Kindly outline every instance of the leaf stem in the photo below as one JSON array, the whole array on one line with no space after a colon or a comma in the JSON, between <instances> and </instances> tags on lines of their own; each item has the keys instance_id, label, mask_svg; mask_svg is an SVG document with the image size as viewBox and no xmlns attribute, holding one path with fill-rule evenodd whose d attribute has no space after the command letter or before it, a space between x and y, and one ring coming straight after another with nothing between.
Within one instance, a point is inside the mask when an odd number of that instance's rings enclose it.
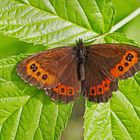
<instances>
[{"instance_id":1,"label":"leaf stem","mask_svg":"<svg viewBox=\"0 0 140 140\"><path fill-rule=\"evenodd\" d=\"M117 30L126 24L130 21L134 19L134 18L140 14L140 8L137 9L125 18L112 27L112 28L110 32L111 33L115 32Z\"/></svg>"}]
</instances>

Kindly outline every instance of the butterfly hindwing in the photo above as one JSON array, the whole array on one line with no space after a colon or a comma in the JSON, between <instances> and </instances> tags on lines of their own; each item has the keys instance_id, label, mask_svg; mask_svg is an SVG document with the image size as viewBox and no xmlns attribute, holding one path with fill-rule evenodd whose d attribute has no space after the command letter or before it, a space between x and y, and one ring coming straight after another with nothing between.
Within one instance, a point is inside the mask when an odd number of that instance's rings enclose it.
<instances>
[{"instance_id":1,"label":"butterfly hindwing","mask_svg":"<svg viewBox=\"0 0 140 140\"><path fill-rule=\"evenodd\" d=\"M83 88L83 95L85 95L89 100L97 102L102 102L106 101L111 97L112 93L112 91L116 91L118 88L118 83L117 79L125 79L133 75L138 71L140 70L140 49L136 47L130 45L114 44L100 44L96 45L93 45L86 48L86 53L87 55L85 63L85 79L82 84Z\"/></svg>"},{"instance_id":2,"label":"butterfly hindwing","mask_svg":"<svg viewBox=\"0 0 140 140\"><path fill-rule=\"evenodd\" d=\"M85 63L85 79L86 80L82 81L82 92L83 96L87 97L90 100L88 101L99 102L104 102L108 101L108 100L112 95L112 91L116 91L118 87L118 83L116 79L114 79L111 77L109 77L107 72L105 73L103 69L100 66L100 65L93 61L91 56L91 58L87 59Z\"/></svg>"},{"instance_id":3,"label":"butterfly hindwing","mask_svg":"<svg viewBox=\"0 0 140 140\"><path fill-rule=\"evenodd\" d=\"M54 100L64 101L62 102L67 103L74 100L77 96L78 98L78 92L80 88L80 82L78 81L77 68L77 64L75 60L73 58L73 62L70 63L72 64L68 64L68 66L65 70L62 75L63 75L63 77L60 83L57 84L57 86L51 89L46 89L46 92L47 90L49 96ZM62 61L66 61L66 57L65 60Z\"/></svg>"},{"instance_id":4,"label":"butterfly hindwing","mask_svg":"<svg viewBox=\"0 0 140 140\"><path fill-rule=\"evenodd\" d=\"M61 47L63 48L59 48L53 49L39 53L25 59L21 62L20 63L17 68L17 71L21 78L31 85L37 86L37 87L45 90L52 99L56 100L58 99L64 102L68 102L74 100L74 99L77 95L77 88L79 88L79 83L77 75L77 63L73 60L75 60L75 52L72 48L66 47ZM57 86L58 88L60 90L57 90ZM60 89L64 89L64 93L63 90Z\"/></svg>"}]
</instances>

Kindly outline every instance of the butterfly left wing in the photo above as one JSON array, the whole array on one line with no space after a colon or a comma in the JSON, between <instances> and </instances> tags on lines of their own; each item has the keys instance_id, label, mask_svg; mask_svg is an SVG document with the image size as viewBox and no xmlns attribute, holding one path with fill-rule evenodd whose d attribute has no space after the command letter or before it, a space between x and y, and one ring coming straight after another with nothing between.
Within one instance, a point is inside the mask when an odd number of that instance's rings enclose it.
<instances>
[{"instance_id":1,"label":"butterfly left wing","mask_svg":"<svg viewBox=\"0 0 140 140\"><path fill-rule=\"evenodd\" d=\"M108 100L111 96L112 95L112 91L116 91L118 88L118 83L117 79L125 79L133 75L138 71L140 70L140 49L137 47L129 45L115 44L100 44L96 45L93 45L86 48L86 53L87 55L85 65L85 79L82 83L82 91L83 95L87 97L90 101L99 102L104 102Z\"/></svg>"},{"instance_id":2,"label":"butterfly left wing","mask_svg":"<svg viewBox=\"0 0 140 140\"><path fill-rule=\"evenodd\" d=\"M64 102L66 102L73 101L77 95L77 90L79 87L79 83L77 73L77 64L75 60L75 52L73 48L67 47L62 47L60 48L52 49L33 55L25 59L21 62L20 63L17 68L17 71L20 77L28 83L37 87L45 90L50 97L54 100L60 100Z\"/></svg>"}]
</instances>

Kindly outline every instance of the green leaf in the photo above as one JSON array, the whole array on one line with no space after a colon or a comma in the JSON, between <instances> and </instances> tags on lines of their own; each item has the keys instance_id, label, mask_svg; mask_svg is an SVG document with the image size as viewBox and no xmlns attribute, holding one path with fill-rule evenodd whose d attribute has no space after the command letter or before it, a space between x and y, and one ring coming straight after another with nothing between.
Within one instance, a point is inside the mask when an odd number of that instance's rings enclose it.
<instances>
[{"instance_id":1,"label":"green leaf","mask_svg":"<svg viewBox=\"0 0 140 140\"><path fill-rule=\"evenodd\" d=\"M17 0L24 3L29 4L33 6L43 10L54 14L77 25L81 26L85 28L91 29L96 32L99 33L103 33L109 31L109 30L112 26L112 24L114 21L114 8L112 4L111 0L106 0L108 1L102 0L97 0L99 1L91 0L78 0L80 1L73 0L69 1L65 0L58 0L60 1L54 0L50 0L46 2L45 2L42 0L36 2L32 0L27 0L29 1L23 0Z\"/></svg>"},{"instance_id":2,"label":"green leaf","mask_svg":"<svg viewBox=\"0 0 140 140\"><path fill-rule=\"evenodd\" d=\"M60 43L67 44L73 43L80 38L87 40L93 38L101 33L104 33L110 30L114 21L114 9L110 0L101 0L97 1L85 0L73 0L69 1L63 0L55 1L57 0L49 0L46 2L43 0L38 1L28 0L21 0L17 1L13 0L0 0L0 11L1 15L0 22L0 31L4 34L10 36L15 37L30 43L47 45L48 44L58 44Z\"/></svg>"},{"instance_id":3,"label":"green leaf","mask_svg":"<svg viewBox=\"0 0 140 140\"><path fill-rule=\"evenodd\" d=\"M18 139L22 140L28 139L26 140L34 139L45 140L43 139L49 140L59 139L61 133L65 127L72 110L72 104L67 104L67 105L59 103L59 104L52 102L48 96L42 91L30 86L27 84L17 76L16 72L16 68L17 62L18 62L25 57L24 55L20 55L18 56L2 59L0 61L0 127L1 125L0 134L0 139L3 140L8 139Z\"/></svg>"},{"instance_id":4,"label":"green leaf","mask_svg":"<svg viewBox=\"0 0 140 140\"><path fill-rule=\"evenodd\" d=\"M84 136L85 140L90 140L94 139L101 140L107 139L108 140L116 139L123 140L135 140L139 139L140 135L140 74L138 74L132 78L127 79L129 80L119 81L119 91L115 93L114 91L113 96L108 103L93 104L93 103L87 101L86 104L86 108L84 117L85 119L84 123L84 127L85 131L84 132ZM104 38L106 42L113 43L118 43L137 44L132 40L128 39L125 35L118 33L111 33L113 34L109 34Z\"/></svg>"},{"instance_id":5,"label":"green leaf","mask_svg":"<svg viewBox=\"0 0 140 140\"><path fill-rule=\"evenodd\" d=\"M29 43L48 45L48 44L55 45L60 43L63 44L68 44L73 43L81 37L85 40L92 39L100 35L101 39L108 43L121 43L136 44L133 40L128 39L125 35L117 33L108 34L114 22L114 9L111 0L72 0L68 1L64 0L46 0L48 1L41 0L37 1L33 0L0 0L0 33L5 35L14 37ZM53 102L46 96L44 92L30 86L22 81L16 74L16 65L25 56L20 55L13 57L7 58L0 60L0 139L21 139L31 140L30 139L42 140L46 139L50 140L59 139L61 133L64 129L66 125L72 109L72 104L65 105L63 104L57 104ZM138 139L140 136L140 103L139 92L140 76L139 75L125 81L120 81L119 86L119 91L113 94L113 98L106 104L103 103L99 104L91 103L87 101L86 104L84 128L84 139L87 140L98 139L102 140L107 139L117 139L121 140Z\"/></svg>"}]
</instances>

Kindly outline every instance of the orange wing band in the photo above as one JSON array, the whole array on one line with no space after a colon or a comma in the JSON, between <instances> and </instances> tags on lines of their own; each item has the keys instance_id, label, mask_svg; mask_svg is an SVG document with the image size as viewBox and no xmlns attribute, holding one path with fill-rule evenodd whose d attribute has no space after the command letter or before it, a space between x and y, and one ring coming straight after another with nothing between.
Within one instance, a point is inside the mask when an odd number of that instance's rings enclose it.
<instances>
[{"instance_id":1,"label":"orange wing band","mask_svg":"<svg viewBox=\"0 0 140 140\"><path fill-rule=\"evenodd\" d=\"M65 86L67 85L60 84L60 85L54 88L53 91L59 94L67 96L74 96L74 93L78 91L73 88L75 87L69 86Z\"/></svg>"},{"instance_id":2,"label":"orange wing band","mask_svg":"<svg viewBox=\"0 0 140 140\"><path fill-rule=\"evenodd\" d=\"M115 65L115 67L110 70L112 71L110 71L112 76L114 77L118 77L122 75L126 72L133 66L138 62L138 54L136 52L132 51L130 51L130 50L126 52L125 55L124 55L119 63Z\"/></svg>"},{"instance_id":3,"label":"orange wing band","mask_svg":"<svg viewBox=\"0 0 140 140\"><path fill-rule=\"evenodd\" d=\"M29 62L26 66L26 70L27 74L35 78L35 79L43 84L47 85L51 85L55 83L56 79L55 75L52 74L42 69L39 64L35 61L33 61Z\"/></svg>"},{"instance_id":4,"label":"orange wing band","mask_svg":"<svg viewBox=\"0 0 140 140\"><path fill-rule=\"evenodd\" d=\"M96 86L92 86L90 89L90 96L94 96L98 95L103 94L106 92L110 90L110 85L111 81L108 79L106 79L102 81L102 83Z\"/></svg>"}]
</instances>

